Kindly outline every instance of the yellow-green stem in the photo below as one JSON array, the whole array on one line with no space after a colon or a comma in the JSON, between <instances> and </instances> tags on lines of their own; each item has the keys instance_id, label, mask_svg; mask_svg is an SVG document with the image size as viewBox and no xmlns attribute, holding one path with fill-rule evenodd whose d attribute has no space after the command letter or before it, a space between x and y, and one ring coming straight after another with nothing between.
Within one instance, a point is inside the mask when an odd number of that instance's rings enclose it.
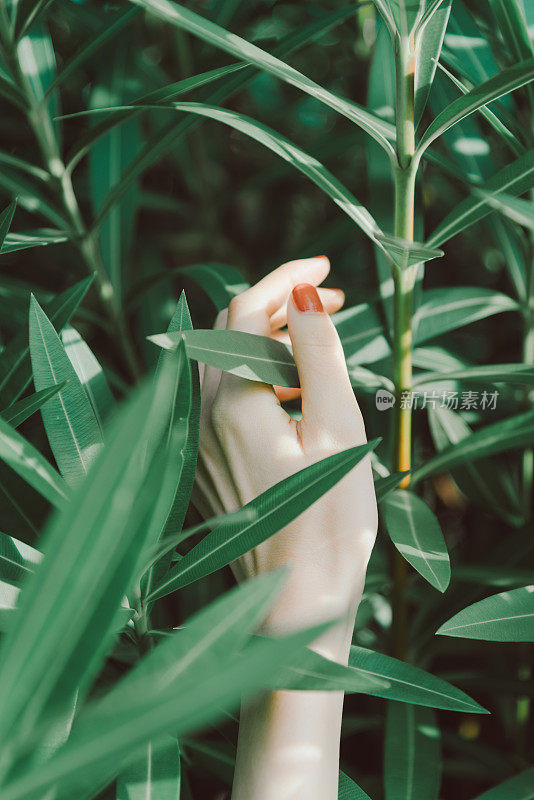
<instances>
[{"instance_id":1,"label":"yellow-green stem","mask_svg":"<svg viewBox=\"0 0 534 800\"><path fill-rule=\"evenodd\" d=\"M416 168L413 159L415 146L414 125L414 91L415 47L413 37L401 37L396 44L396 81L397 93L396 116L397 142L397 164L394 169L395 191L395 236L413 242ZM402 270L393 266L394 288L394 320L393 345L395 393L396 397L394 419L394 465L396 470L405 471L411 469L411 411L409 402L403 402L403 397L408 396L412 387L412 300L416 269L415 265ZM393 604L393 652L396 657L405 660L407 656L407 599L406 595L407 565L405 560L396 549L392 548ZM406 478L399 488L406 489L409 483Z\"/></svg>"}]
</instances>

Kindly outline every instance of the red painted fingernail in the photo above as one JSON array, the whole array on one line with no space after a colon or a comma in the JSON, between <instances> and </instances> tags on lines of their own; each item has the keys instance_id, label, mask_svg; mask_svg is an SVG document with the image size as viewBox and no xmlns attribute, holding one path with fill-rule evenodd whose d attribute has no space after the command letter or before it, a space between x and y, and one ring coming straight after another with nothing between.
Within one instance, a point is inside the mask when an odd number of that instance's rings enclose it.
<instances>
[{"instance_id":1,"label":"red painted fingernail","mask_svg":"<svg viewBox=\"0 0 534 800\"><path fill-rule=\"evenodd\" d=\"M328 256L324 255L318 255L316 256L311 258L310 260L312 260L324 258L328 258Z\"/></svg>"},{"instance_id":2,"label":"red painted fingernail","mask_svg":"<svg viewBox=\"0 0 534 800\"><path fill-rule=\"evenodd\" d=\"M294 287L292 294L297 309L301 312L325 312L318 293L315 287L309 284L301 283Z\"/></svg>"}]
</instances>

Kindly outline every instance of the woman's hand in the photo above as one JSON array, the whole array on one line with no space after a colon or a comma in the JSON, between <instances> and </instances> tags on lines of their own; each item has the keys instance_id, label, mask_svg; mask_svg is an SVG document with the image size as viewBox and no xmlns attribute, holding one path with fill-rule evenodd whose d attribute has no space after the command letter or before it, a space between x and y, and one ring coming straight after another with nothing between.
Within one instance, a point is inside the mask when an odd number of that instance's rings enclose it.
<instances>
[{"instance_id":1,"label":"woman's hand","mask_svg":"<svg viewBox=\"0 0 534 800\"><path fill-rule=\"evenodd\" d=\"M291 341L300 379L302 402L302 420L292 421L279 401L301 392L276 388L206 367L203 377L199 475L197 480L206 515L235 510L287 476L329 455L366 442L365 426L348 377L342 346L329 314L339 309L345 300L340 290L316 289L329 273L329 260L324 256L284 264L231 302L228 312L221 313L215 326ZM334 629L316 645L329 657L344 661L348 652L356 608L361 594L367 565L376 535L377 513L370 462L368 457L296 520L233 565L239 579L285 565L291 569L285 590L266 622L267 631L278 632L311 625L324 620L343 617L347 623Z\"/></svg>"}]
</instances>

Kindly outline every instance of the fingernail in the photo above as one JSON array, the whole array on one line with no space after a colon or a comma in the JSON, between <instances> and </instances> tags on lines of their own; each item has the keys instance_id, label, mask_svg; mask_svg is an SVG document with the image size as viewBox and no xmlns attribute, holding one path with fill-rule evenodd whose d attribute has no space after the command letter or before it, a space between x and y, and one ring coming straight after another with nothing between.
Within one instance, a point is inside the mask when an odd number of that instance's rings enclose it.
<instances>
[{"instance_id":1,"label":"fingernail","mask_svg":"<svg viewBox=\"0 0 534 800\"><path fill-rule=\"evenodd\" d=\"M311 258L310 260L321 259L328 258L328 256L324 255L318 255L316 256Z\"/></svg>"},{"instance_id":2,"label":"fingernail","mask_svg":"<svg viewBox=\"0 0 534 800\"><path fill-rule=\"evenodd\" d=\"M301 312L324 312L324 309L317 291L315 287L309 284L301 283L294 287L292 294L297 309Z\"/></svg>"}]
</instances>

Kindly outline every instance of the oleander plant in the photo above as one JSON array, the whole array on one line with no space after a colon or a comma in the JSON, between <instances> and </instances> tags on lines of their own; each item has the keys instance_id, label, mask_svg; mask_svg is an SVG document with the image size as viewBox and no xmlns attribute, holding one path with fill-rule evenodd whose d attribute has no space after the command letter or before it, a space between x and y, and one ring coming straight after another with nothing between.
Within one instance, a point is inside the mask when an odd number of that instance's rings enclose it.
<instances>
[{"instance_id":1,"label":"oleander plant","mask_svg":"<svg viewBox=\"0 0 534 800\"><path fill-rule=\"evenodd\" d=\"M533 661L534 621L534 14L534 0L366 0L357 3L244 0L0 0L0 512L0 797L4 800L218 800L230 796L240 700L271 688L346 692L339 795L344 800L527 800L534 797ZM273 340L237 333L230 340L211 328L216 314L236 295L285 260L328 253L334 283L346 291L346 307L334 316L371 445L333 455L277 484L235 513L204 520L194 505L200 410L199 361L253 380L294 387L299 382L290 348ZM381 522L346 667L327 660L308 648L317 628L276 639L254 632L279 593L284 574L269 574L236 586L229 564L283 527L326 492L371 450Z\"/></svg>"}]
</instances>

